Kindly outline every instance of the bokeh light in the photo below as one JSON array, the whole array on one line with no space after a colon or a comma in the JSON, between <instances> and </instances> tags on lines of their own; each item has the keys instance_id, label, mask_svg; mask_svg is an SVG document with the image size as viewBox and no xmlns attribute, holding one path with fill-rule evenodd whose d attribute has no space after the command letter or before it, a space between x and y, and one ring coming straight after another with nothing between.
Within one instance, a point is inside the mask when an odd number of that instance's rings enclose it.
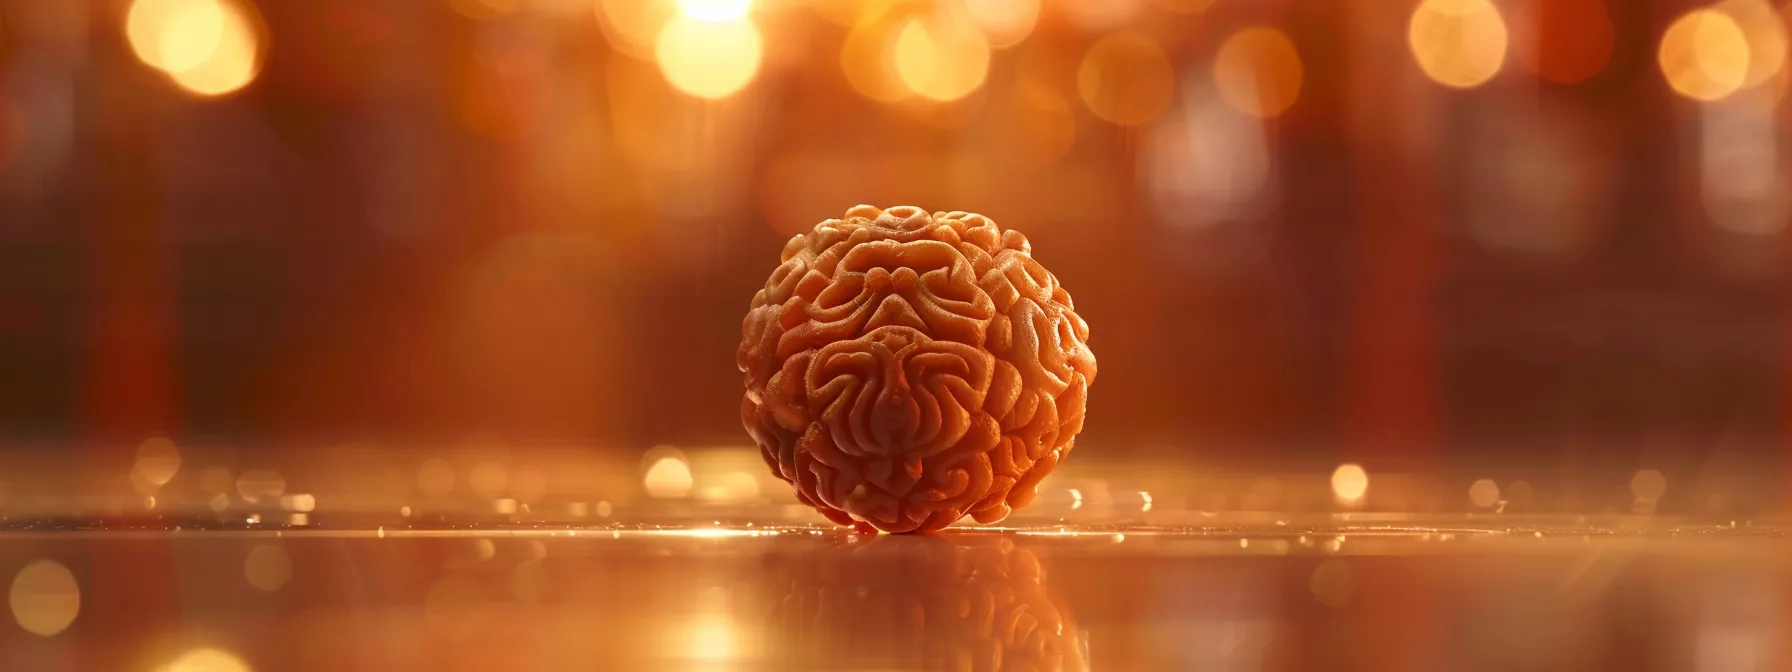
<instances>
[{"instance_id":1,"label":"bokeh light","mask_svg":"<svg viewBox=\"0 0 1792 672\"><path fill-rule=\"evenodd\" d=\"M683 15L699 20L717 22L733 22L745 18L754 5L753 0L677 0L677 7Z\"/></svg>"},{"instance_id":2,"label":"bokeh light","mask_svg":"<svg viewBox=\"0 0 1792 672\"><path fill-rule=\"evenodd\" d=\"M1543 79L1563 84L1573 84L1587 80L1602 71L1610 61L1614 47L1615 31L1605 0L1529 0L1523 5L1526 22L1531 28L1526 46L1517 50L1517 56L1533 72Z\"/></svg>"},{"instance_id":3,"label":"bokeh light","mask_svg":"<svg viewBox=\"0 0 1792 672\"><path fill-rule=\"evenodd\" d=\"M1664 473L1656 469L1644 469L1635 472L1629 484L1633 497L1644 500L1658 500L1666 493L1667 483Z\"/></svg>"},{"instance_id":4,"label":"bokeh light","mask_svg":"<svg viewBox=\"0 0 1792 672\"><path fill-rule=\"evenodd\" d=\"M1741 88L1752 88L1768 83L1779 75L1784 66L1788 49L1788 38L1785 20L1775 8L1765 0L1723 0L1712 8L1729 16L1741 31L1749 50L1748 64Z\"/></svg>"},{"instance_id":5,"label":"bokeh light","mask_svg":"<svg viewBox=\"0 0 1792 672\"><path fill-rule=\"evenodd\" d=\"M37 636L46 637L57 635L69 627L79 614L81 604L80 589L71 572L55 560L39 559L24 566L13 579L9 594L9 604L14 618L21 628Z\"/></svg>"},{"instance_id":6,"label":"bokeh light","mask_svg":"<svg viewBox=\"0 0 1792 672\"><path fill-rule=\"evenodd\" d=\"M896 30L907 23L880 18L855 25L847 34L841 47L840 62L843 73L854 90L871 100L881 102L897 102L912 95L895 71L893 54Z\"/></svg>"},{"instance_id":7,"label":"bokeh light","mask_svg":"<svg viewBox=\"0 0 1792 672\"><path fill-rule=\"evenodd\" d=\"M1222 99L1233 108L1250 115L1267 118L1278 116L1294 105L1300 95L1303 79L1303 66L1298 50L1286 34L1274 28L1258 26L1243 29L1229 37L1218 51L1213 65L1215 84Z\"/></svg>"},{"instance_id":8,"label":"bokeh light","mask_svg":"<svg viewBox=\"0 0 1792 672\"><path fill-rule=\"evenodd\" d=\"M998 49L1013 46L1025 40L1034 30L1041 8L1041 0L965 0L965 9L980 27L990 46Z\"/></svg>"},{"instance_id":9,"label":"bokeh light","mask_svg":"<svg viewBox=\"0 0 1792 672\"><path fill-rule=\"evenodd\" d=\"M467 482L470 490L476 495L484 499L496 499L504 494L508 481L509 472L506 466L496 462L481 462L473 467L468 473Z\"/></svg>"},{"instance_id":10,"label":"bokeh light","mask_svg":"<svg viewBox=\"0 0 1792 672\"><path fill-rule=\"evenodd\" d=\"M1711 9L1699 9L1688 12L1673 22L1663 34L1658 51L1658 62L1663 75L1672 89L1685 97L1700 101L1714 101L1727 97L1743 86L1749 75L1750 47L1741 28L1729 14Z\"/></svg>"},{"instance_id":11,"label":"bokeh light","mask_svg":"<svg viewBox=\"0 0 1792 672\"><path fill-rule=\"evenodd\" d=\"M1500 488L1496 482L1490 479L1483 478L1473 482L1468 490L1468 497L1474 506L1482 508L1492 508L1500 501Z\"/></svg>"},{"instance_id":12,"label":"bokeh light","mask_svg":"<svg viewBox=\"0 0 1792 672\"><path fill-rule=\"evenodd\" d=\"M234 654L214 648L201 648L188 651L167 665L158 669L158 672L252 672L252 668L246 663Z\"/></svg>"},{"instance_id":13,"label":"bokeh light","mask_svg":"<svg viewBox=\"0 0 1792 672\"><path fill-rule=\"evenodd\" d=\"M153 437L146 440L139 445L130 475L133 485L140 494L153 495L157 489L165 485L178 473L181 463L180 451L173 441L165 437Z\"/></svg>"},{"instance_id":14,"label":"bokeh light","mask_svg":"<svg viewBox=\"0 0 1792 672\"><path fill-rule=\"evenodd\" d=\"M293 569L290 557L281 546L273 544L260 544L251 549L244 561L244 575L250 585L262 591L271 592L279 590L291 579Z\"/></svg>"},{"instance_id":15,"label":"bokeh light","mask_svg":"<svg viewBox=\"0 0 1792 672\"><path fill-rule=\"evenodd\" d=\"M236 486L238 494L246 501L254 502L277 499L285 492L286 486L283 476L276 471L265 469L252 469L244 472L237 477Z\"/></svg>"},{"instance_id":16,"label":"bokeh light","mask_svg":"<svg viewBox=\"0 0 1792 672\"><path fill-rule=\"evenodd\" d=\"M892 68L908 90L921 97L939 101L953 101L968 95L982 86L987 74L990 56L989 46L982 34L964 15L954 12L942 12L909 18L897 29L891 50Z\"/></svg>"},{"instance_id":17,"label":"bokeh light","mask_svg":"<svg viewBox=\"0 0 1792 672\"><path fill-rule=\"evenodd\" d=\"M649 466L643 478L643 484L649 495L655 498L682 498L689 494L693 485L693 478L688 464L681 456L669 455L658 459Z\"/></svg>"},{"instance_id":18,"label":"bokeh light","mask_svg":"<svg viewBox=\"0 0 1792 672\"><path fill-rule=\"evenodd\" d=\"M695 97L710 99L726 98L746 87L758 73L763 55L763 47L759 31L751 20L717 21L697 19L682 14L669 20L657 35L654 51L655 59L666 81L679 90Z\"/></svg>"},{"instance_id":19,"label":"bokeh light","mask_svg":"<svg viewBox=\"0 0 1792 672\"><path fill-rule=\"evenodd\" d=\"M1186 82L1180 114L1167 115L1146 135L1140 155L1140 178L1160 221L1186 228L1203 228L1220 222L1247 219L1261 211L1261 198L1272 182L1272 162L1263 121L1240 113L1220 98L1204 77L1190 76Z\"/></svg>"},{"instance_id":20,"label":"bokeh light","mask_svg":"<svg viewBox=\"0 0 1792 672\"><path fill-rule=\"evenodd\" d=\"M225 27L225 9L215 0L185 0L173 4L162 25L158 37L156 67L171 73L184 72L198 67L217 52L222 43Z\"/></svg>"},{"instance_id":21,"label":"bokeh light","mask_svg":"<svg viewBox=\"0 0 1792 672\"><path fill-rule=\"evenodd\" d=\"M723 474L710 485L706 485L699 494L703 499L715 502L743 502L757 499L760 493L757 479L750 473L737 471Z\"/></svg>"},{"instance_id":22,"label":"bokeh light","mask_svg":"<svg viewBox=\"0 0 1792 672\"><path fill-rule=\"evenodd\" d=\"M437 498L446 496L453 491L457 480L457 475L453 466L445 460L437 458L425 460L419 467L416 477L416 483L419 493L426 497Z\"/></svg>"},{"instance_id":23,"label":"bokeh light","mask_svg":"<svg viewBox=\"0 0 1792 672\"><path fill-rule=\"evenodd\" d=\"M1347 463L1341 465L1334 470L1330 481L1333 494L1337 500L1347 503L1353 503L1361 501L1366 494L1369 484L1369 478L1364 468L1354 463Z\"/></svg>"},{"instance_id":24,"label":"bokeh light","mask_svg":"<svg viewBox=\"0 0 1792 672\"><path fill-rule=\"evenodd\" d=\"M656 42L664 26L680 11L670 0L598 0L596 5L599 23L612 48L621 53L644 61L655 59Z\"/></svg>"},{"instance_id":25,"label":"bokeh light","mask_svg":"<svg viewBox=\"0 0 1792 672\"><path fill-rule=\"evenodd\" d=\"M243 88L255 79L261 67L261 22L253 7L239 0L136 0L126 15L126 33L134 52L145 63L165 73L177 84L191 93L207 97L224 95Z\"/></svg>"},{"instance_id":26,"label":"bokeh light","mask_svg":"<svg viewBox=\"0 0 1792 672\"><path fill-rule=\"evenodd\" d=\"M165 61L166 54L197 51L203 56L217 48L222 36L223 13L217 0L135 0L126 13L126 36L135 55L146 64L159 70L167 71L171 65ZM184 65L188 68L197 65L199 61Z\"/></svg>"},{"instance_id":27,"label":"bokeh light","mask_svg":"<svg viewBox=\"0 0 1792 672\"><path fill-rule=\"evenodd\" d=\"M1051 5L1061 16L1073 26L1088 33L1099 33L1112 30L1133 22L1139 15L1143 8L1144 0L1058 0Z\"/></svg>"},{"instance_id":28,"label":"bokeh light","mask_svg":"<svg viewBox=\"0 0 1792 672\"><path fill-rule=\"evenodd\" d=\"M1415 60L1429 78L1445 86L1464 89L1477 87L1492 79L1502 68L1508 48L1509 35L1506 23L1499 10L1490 0L1424 0L1414 11L1408 24L1408 41Z\"/></svg>"},{"instance_id":29,"label":"bokeh light","mask_svg":"<svg viewBox=\"0 0 1792 672\"><path fill-rule=\"evenodd\" d=\"M1164 51L1152 37L1141 33L1128 31L1106 36L1092 45L1084 55L1077 71L1077 87L1082 100L1096 116L1112 123L1127 126L1142 125L1154 119L1166 109L1175 93L1174 71Z\"/></svg>"}]
</instances>

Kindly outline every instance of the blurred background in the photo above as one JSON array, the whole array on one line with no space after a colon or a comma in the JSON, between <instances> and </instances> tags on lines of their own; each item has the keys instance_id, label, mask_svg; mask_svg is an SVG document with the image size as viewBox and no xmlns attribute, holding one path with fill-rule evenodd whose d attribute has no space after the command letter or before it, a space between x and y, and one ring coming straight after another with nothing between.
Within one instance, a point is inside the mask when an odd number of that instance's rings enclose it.
<instances>
[{"instance_id":1,"label":"blurred background","mask_svg":"<svg viewBox=\"0 0 1792 672\"><path fill-rule=\"evenodd\" d=\"M792 502L760 463L738 421L740 320L787 238L858 203L978 211L1027 234L1089 322L1102 370L1079 449L1051 497L1066 506L1101 497L1150 510L1152 484L1107 487L1116 473L1183 483L1176 507L1228 510L1357 504L1373 510L1496 510L1523 498L1542 510L1751 514L1777 510L1788 428L1788 172L1783 165L1788 12L1767 0L204 0L0 0L0 508L45 512L140 511L174 503L221 512L256 502L303 514L320 501L392 512L423 499L585 516L635 498L664 497ZM68 493L100 498L71 508Z\"/></svg>"}]
</instances>

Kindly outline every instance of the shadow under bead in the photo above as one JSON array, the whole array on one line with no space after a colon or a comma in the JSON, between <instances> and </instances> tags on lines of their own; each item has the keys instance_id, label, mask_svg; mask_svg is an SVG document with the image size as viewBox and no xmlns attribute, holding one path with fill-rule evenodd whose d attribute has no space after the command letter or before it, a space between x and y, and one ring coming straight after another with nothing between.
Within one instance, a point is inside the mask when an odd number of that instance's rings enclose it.
<instances>
[{"instance_id":1,"label":"shadow under bead","mask_svg":"<svg viewBox=\"0 0 1792 672\"><path fill-rule=\"evenodd\" d=\"M839 524L896 533L937 531L968 515L983 523L997 522L1034 499L1039 482L1067 457L1083 424L1087 391L1097 372L1086 323L1076 315L1070 296L1034 257L1026 237L973 212L927 212L909 205L883 209L861 204L789 241L765 287L752 298L736 360L746 379L741 419L771 469L792 486L798 499Z\"/></svg>"}]
</instances>

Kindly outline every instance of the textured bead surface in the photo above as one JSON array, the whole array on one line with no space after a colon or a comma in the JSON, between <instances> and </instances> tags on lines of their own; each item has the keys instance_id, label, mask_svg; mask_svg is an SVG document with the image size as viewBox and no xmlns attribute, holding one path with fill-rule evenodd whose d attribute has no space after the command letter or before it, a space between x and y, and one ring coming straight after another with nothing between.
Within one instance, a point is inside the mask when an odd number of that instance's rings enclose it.
<instances>
[{"instance_id":1,"label":"textured bead surface","mask_svg":"<svg viewBox=\"0 0 1792 672\"><path fill-rule=\"evenodd\" d=\"M775 474L792 485L798 498L835 522L891 532L934 531L968 515L987 524L1032 501L1040 480L1068 455L1083 424L1087 389L1096 376L1096 360L1086 345L1089 329L1054 276L1033 259L1028 241L1019 231L1001 229L984 216L962 212L929 213L908 205L883 210L862 204L788 241L777 269L752 300L736 362L747 375L742 420Z\"/></svg>"}]
</instances>

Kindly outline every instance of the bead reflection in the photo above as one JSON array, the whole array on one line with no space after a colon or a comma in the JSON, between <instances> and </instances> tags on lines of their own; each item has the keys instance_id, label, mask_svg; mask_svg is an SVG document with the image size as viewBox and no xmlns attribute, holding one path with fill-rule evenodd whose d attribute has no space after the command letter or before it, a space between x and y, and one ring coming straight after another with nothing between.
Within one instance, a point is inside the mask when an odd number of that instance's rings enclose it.
<instances>
[{"instance_id":1,"label":"bead reflection","mask_svg":"<svg viewBox=\"0 0 1792 672\"><path fill-rule=\"evenodd\" d=\"M1053 596L1037 556L1007 538L987 536L915 537L884 536L846 540L834 547L793 560L787 570L787 595L771 616L768 632L775 657L801 669L823 669L849 660L859 664L909 669L1000 670L1016 669L1078 671L1087 669L1086 650L1080 645L1078 629L1065 603Z\"/></svg>"}]
</instances>

